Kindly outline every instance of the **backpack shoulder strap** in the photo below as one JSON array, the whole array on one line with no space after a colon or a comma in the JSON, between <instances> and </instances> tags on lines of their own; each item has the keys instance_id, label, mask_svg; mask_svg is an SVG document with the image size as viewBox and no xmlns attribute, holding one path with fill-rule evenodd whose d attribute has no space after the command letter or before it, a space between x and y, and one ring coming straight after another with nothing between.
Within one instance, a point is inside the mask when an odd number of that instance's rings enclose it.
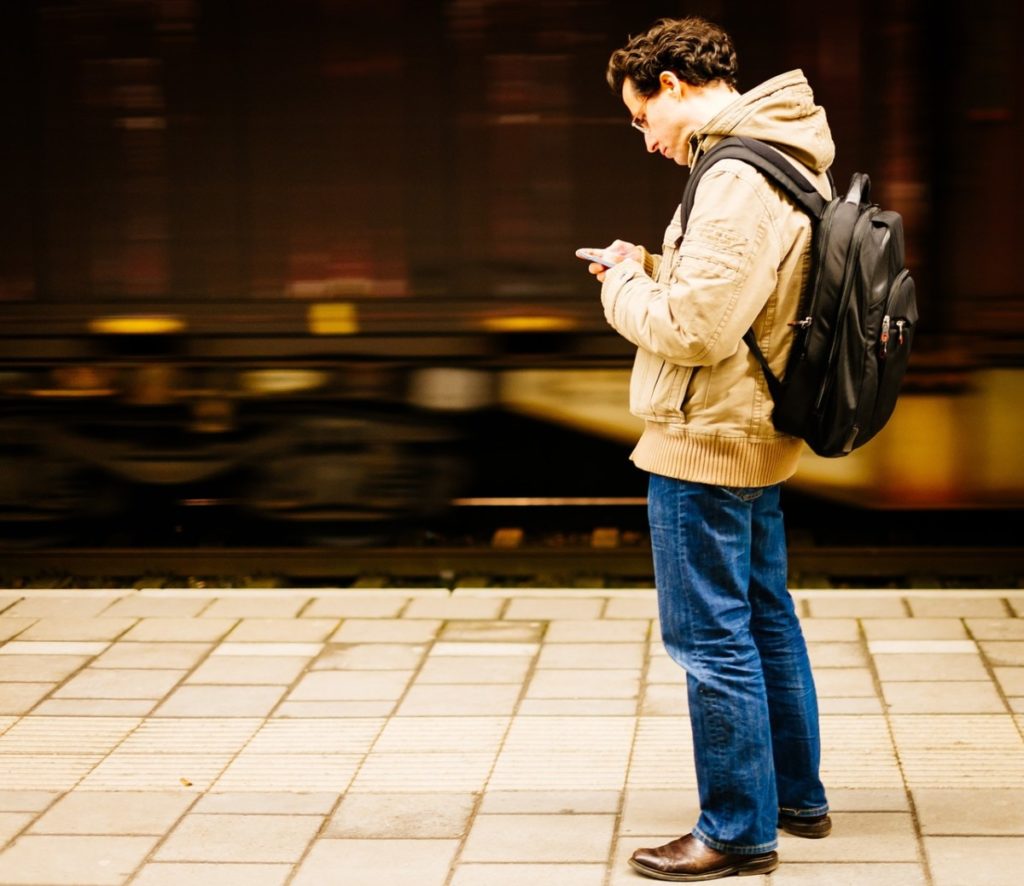
<instances>
[{"instance_id":1,"label":"backpack shoulder strap","mask_svg":"<svg viewBox=\"0 0 1024 886\"><path fill-rule=\"evenodd\" d=\"M705 172L718 161L729 158L738 159L754 167L771 182L781 189L794 203L815 221L819 219L828 201L822 196L811 182L795 168L782 152L766 143L745 137L731 136L722 140L700 158L688 178L682 199L681 222L684 231L695 200L697 185Z\"/></svg>"},{"instance_id":2,"label":"backpack shoulder strap","mask_svg":"<svg viewBox=\"0 0 1024 886\"><path fill-rule=\"evenodd\" d=\"M722 140L700 158L688 177L681 205L681 233L676 246L681 244L700 178L717 161L729 158L738 159L754 167L788 196L796 206L808 214L814 224L819 220L828 202L805 176L800 173L780 151L763 142L743 137L733 136ZM755 338L753 330L749 328L742 338L760 366L774 401L778 402L782 394L782 385L771 369ZM830 170L829 179L832 194L836 192Z\"/></svg>"}]
</instances>

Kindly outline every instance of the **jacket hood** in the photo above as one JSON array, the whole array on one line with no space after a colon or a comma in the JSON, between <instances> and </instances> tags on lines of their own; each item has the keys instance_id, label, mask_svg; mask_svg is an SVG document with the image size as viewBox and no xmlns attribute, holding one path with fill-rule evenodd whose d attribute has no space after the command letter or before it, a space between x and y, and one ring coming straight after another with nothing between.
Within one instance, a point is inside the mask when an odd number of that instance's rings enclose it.
<instances>
[{"instance_id":1,"label":"jacket hood","mask_svg":"<svg viewBox=\"0 0 1024 886\"><path fill-rule=\"evenodd\" d=\"M720 139L732 135L745 136L772 143L819 174L824 172L833 164L835 149L824 109L815 103L813 93L802 71L798 69L777 76L744 93L692 135L690 145L691 168L695 159Z\"/></svg>"}]
</instances>

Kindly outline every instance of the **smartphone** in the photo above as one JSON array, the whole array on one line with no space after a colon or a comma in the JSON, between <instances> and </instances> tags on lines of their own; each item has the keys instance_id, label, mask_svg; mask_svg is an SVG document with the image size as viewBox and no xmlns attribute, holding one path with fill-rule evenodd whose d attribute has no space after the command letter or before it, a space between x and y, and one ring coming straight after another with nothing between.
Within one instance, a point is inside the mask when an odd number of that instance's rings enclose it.
<instances>
[{"instance_id":1,"label":"smartphone","mask_svg":"<svg viewBox=\"0 0 1024 886\"><path fill-rule=\"evenodd\" d=\"M608 256L604 249L588 248L581 248L576 250L575 254L578 258L597 263L609 268L614 266L617 262Z\"/></svg>"}]
</instances>

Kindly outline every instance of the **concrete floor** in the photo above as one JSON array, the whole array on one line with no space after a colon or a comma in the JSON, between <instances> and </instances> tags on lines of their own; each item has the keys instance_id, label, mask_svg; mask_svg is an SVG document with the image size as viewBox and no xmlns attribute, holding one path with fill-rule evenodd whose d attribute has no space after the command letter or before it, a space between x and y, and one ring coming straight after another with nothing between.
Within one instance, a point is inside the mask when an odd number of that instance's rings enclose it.
<instances>
[{"instance_id":1,"label":"concrete floor","mask_svg":"<svg viewBox=\"0 0 1024 886\"><path fill-rule=\"evenodd\" d=\"M653 591L625 589L293 590L0 591L0 884L319 886L621 886L646 882L625 865L631 851L687 833L697 814L683 674L661 649ZM824 841L782 836L778 872L743 884L857 886L1017 886L1024 855L1024 591L794 591L812 652L822 709L823 766L836 828Z\"/></svg>"}]
</instances>

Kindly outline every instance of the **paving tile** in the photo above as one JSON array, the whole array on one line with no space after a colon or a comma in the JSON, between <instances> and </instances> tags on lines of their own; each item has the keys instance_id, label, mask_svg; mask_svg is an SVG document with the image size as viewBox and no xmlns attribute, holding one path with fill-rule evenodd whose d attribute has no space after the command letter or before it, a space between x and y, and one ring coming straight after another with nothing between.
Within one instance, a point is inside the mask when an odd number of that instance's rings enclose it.
<instances>
[{"instance_id":1,"label":"paving tile","mask_svg":"<svg viewBox=\"0 0 1024 886\"><path fill-rule=\"evenodd\" d=\"M658 605L656 595L653 591L641 598L627 597L614 597L608 600L603 617L607 619L634 619L652 620L658 618Z\"/></svg>"},{"instance_id":2,"label":"paving tile","mask_svg":"<svg viewBox=\"0 0 1024 886\"><path fill-rule=\"evenodd\" d=\"M806 601L811 618L848 618L871 619L901 618L910 616L901 598L886 596L837 596L812 597Z\"/></svg>"},{"instance_id":3,"label":"paving tile","mask_svg":"<svg viewBox=\"0 0 1024 886\"><path fill-rule=\"evenodd\" d=\"M322 642L339 626L339 619L313 618L298 619L292 618L243 618L232 630L226 639L231 642Z\"/></svg>"},{"instance_id":4,"label":"paving tile","mask_svg":"<svg viewBox=\"0 0 1024 886\"><path fill-rule=\"evenodd\" d=\"M511 683L520 684L524 682L531 665L531 659L523 656L490 657L484 656L472 657L432 656L428 657L414 681L418 684L452 684Z\"/></svg>"},{"instance_id":5,"label":"paving tile","mask_svg":"<svg viewBox=\"0 0 1024 886\"><path fill-rule=\"evenodd\" d=\"M431 597L413 599L402 613L402 618L423 618L447 620L478 620L499 618L506 601L502 598L468 597L457 598L451 597L436 598Z\"/></svg>"},{"instance_id":6,"label":"paving tile","mask_svg":"<svg viewBox=\"0 0 1024 886\"><path fill-rule=\"evenodd\" d=\"M27 641L15 640L0 646L0 656L17 655L59 655L92 656L102 653L108 646L108 642Z\"/></svg>"},{"instance_id":7,"label":"paving tile","mask_svg":"<svg viewBox=\"0 0 1024 886\"><path fill-rule=\"evenodd\" d=\"M692 739L689 718L680 716L644 716L637 719L633 749L627 776L627 784L630 789L660 789L664 788L695 789L696 783L693 762Z\"/></svg>"},{"instance_id":8,"label":"paving tile","mask_svg":"<svg viewBox=\"0 0 1024 886\"><path fill-rule=\"evenodd\" d=\"M1008 597L1007 598L1007 602L1016 617L1024 617L1024 598L1018 596Z\"/></svg>"},{"instance_id":9,"label":"paving tile","mask_svg":"<svg viewBox=\"0 0 1024 886\"><path fill-rule=\"evenodd\" d=\"M960 654L977 654L978 647L973 640L873 640L868 643L869 651L873 654L955 655Z\"/></svg>"},{"instance_id":10,"label":"paving tile","mask_svg":"<svg viewBox=\"0 0 1024 886\"><path fill-rule=\"evenodd\" d=\"M386 723L373 746L374 752L387 753L436 751L441 752L497 752L507 731L510 721L508 717L467 717L459 717L456 725L450 717L438 717L394 718Z\"/></svg>"},{"instance_id":11,"label":"paving tile","mask_svg":"<svg viewBox=\"0 0 1024 886\"><path fill-rule=\"evenodd\" d=\"M297 862L321 826L321 816L276 815L188 814L178 825L155 854L153 861L237 862Z\"/></svg>"},{"instance_id":12,"label":"paving tile","mask_svg":"<svg viewBox=\"0 0 1024 886\"><path fill-rule=\"evenodd\" d=\"M461 855L462 862L504 862L527 863L554 862L606 862L611 847L615 820L613 815L591 814L562 815L508 814L479 814L475 818Z\"/></svg>"},{"instance_id":13,"label":"paving tile","mask_svg":"<svg viewBox=\"0 0 1024 886\"><path fill-rule=\"evenodd\" d=\"M315 597L301 613L301 617L332 617L349 619L370 618L395 619L409 602L409 598L400 595L382 594L383 595Z\"/></svg>"},{"instance_id":14,"label":"paving tile","mask_svg":"<svg viewBox=\"0 0 1024 886\"><path fill-rule=\"evenodd\" d=\"M191 811L199 813L276 814L316 815L325 816L331 812L338 800L338 794L334 792L294 792L266 791L212 792L206 792L197 802Z\"/></svg>"},{"instance_id":15,"label":"paving tile","mask_svg":"<svg viewBox=\"0 0 1024 886\"><path fill-rule=\"evenodd\" d=\"M780 832L779 854L789 862L918 862L918 846L912 818L909 813L884 812L838 812L832 815L833 833L825 840L807 840Z\"/></svg>"},{"instance_id":16,"label":"paving tile","mask_svg":"<svg viewBox=\"0 0 1024 886\"><path fill-rule=\"evenodd\" d=\"M176 686L188 671L181 670L133 669L102 669L86 668L54 692L53 697L62 699L75 698L102 699L158 699L163 697Z\"/></svg>"},{"instance_id":17,"label":"paving tile","mask_svg":"<svg viewBox=\"0 0 1024 886\"><path fill-rule=\"evenodd\" d=\"M433 640L442 624L440 620L422 619L373 619L351 618L343 621L340 627L329 639L331 643L384 643L388 644L401 643L424 643Z\"/></svg>"},{"instance_id":18,"label":"paving tile","mask_svg":"<svg viewBox=\"0 0 1024 886\"><path fill-rule=\"evenodd\" d=\"M6 594L0 595L0 613L12 606L20 600L24 599L20 593L16 592L12 592L11 594Z\"/></svg>"},{"instance_id":19,"label":"paving tile","mask_svg":"<svg viewBox=\"0 0 1024 886\"><path fill-rule=\"evenodd\" d=\"M89 661L89 656L47 655L27 655L10 655L0 660L0 673L4 683L21 682L61 682Z\"/></svg>"},{"instance_id":20,"label":"paving tile","mask_svg":"<svg viewBox=\"0 0 1024 886\"><path fill-rule=\"evenodd\" d=\"M810 863L793 862L783 857L781 866L766 880L773 886L820 886L824 884L831 886L861 886L871 883L881 886L926 886L929 882L922 865L914 863Z\"/></svg>"},{"instance_id":21,"label":"paving tile","mask_svg":"<svg viewBox=\"0 0 1024 886\"><path fill-rule=\"evenodd\" d=\"M256 594L252 595L235 595L216 598L202 613L201 618L276 618L289 619L294 618L306 603L308 599L300 596L286 595Z\"/></svg>"},{"instance_id":22,"label":"paving tile","mask_svg":"<svg viewBox=\"0 0 1024 886\"><path fill-rule=\"evenodd\" d=\"M887 790L859 788L857 789L828 787L828 800L831 810L835 812L910 812L908 793L903 788Z\"/></svg>"},{"instance_id":23,"label":"paving tile","mask_svg":"<svg viewBox=\"0 0 1024 886\"><path fill-rule=\"evenodd\" d=\"M552 643L635 643L647 640L651 624L648 620L616 620L606 619L593 621L573 620L552 620L545 635L546 641Z\"/></svg>"},{"instance_id":24,"label":"paving tile","mask_svg":"<svg viewBox=\"0 0 1024 886\"><path fill-rule=\"evenodd\" d=\"M516 684L483 684L479 685L465 684L414 684L409 689L396 712L398 716L500 716L512 713L520 693L520 686Z\"/></svg>"},{"instance_id":25,"label":"paving tile","mask_svg":"<svg viewBox=\"0 0 1024 886\"><path fill-rule=\"evenodd\" d=\"M667 656L653 656L650 661L646 678L647 684L655 684L659 683L670 684L674 686L686 686L686 673L681 666Z\"/></svg>"},{"instance_id":26,"label":"paving tile","mask_svg":"<svg viewBox=\"0 0 1024 886\"><path fill-rule=\"evenodd\" d=\"M60 796L59 792L24 790L8 790L0 789L0 811L9 812L41 812Z\"/></svg>"},{"instance_id":27,"label":"paving tile","mask_svg":"<svg viewBox=\"0 0 1024 886\"><path fill-rule=\"evenodd\" d=\"M119 752L141 755L187 755L191 753L232 755L246 745L263 723L263 719L251 718L210 717L201 719L148 718L119 745Z\"/></svg>"},{"instance_id":28,"label":"paving tile","mask_svg":"<svg viewBox=\"0 0 1024 886\"><path fill-rule=\"evenodd\" d=\"M185 684L225 684L248 685L271 684L290 685L308 665L309 658L305 656L299 657L222 656L210 658L189 675Z\"/></svg>"},{"instance_id":29,"label":"paving tile","mask_svg":"<svg viewBox=\"0 0 1024 886\"><path fill-rule=\"evenodd\" d=\"M533 886L604 886L605 864L526 864L502 863L498 864L461 864L455 870L450 886L522 886L526 884Z\"/></svg>"},{"instance_id":30,"label":"paving tile","mask_svg":"<svg viewBox=\"0 0 1024 886\"><path fill-rule=\"evenodd\" d=\"M121 791L117 792L73 791L56 802L30 829L31 834L100 835L162 835L168 831L194 801L194 796L180 792L141 792Z\"/></svg>"},{"instance_id":31,"label":"paving tile","mask_svg":"<svg viewBox=\"0 0 1024 886\"><path fill-rule=\"evenodd\" d=\"M213 785L213 789L221 791L270 790L311 792L325 790L341 794L348 788L363 758L361 754L256 754L243 752L226 768Z\"/></svg>"},{"instance_id":32,"label":"paving tile","mask_svg":"<svg viewBox=\"0 0 1024 886\"><path fill-rule=\"evenodd\" d=\"M979 644L983 652L993 666L1011 666L1015 667L1024 666L1024 641L984 641Z\"/></svg>"},{"instance_id":33,"label":"paving tile","mask_svg":"<svg viewBox=\"0 0 1024 886\"><path fill-rule=\"evenodd\" d=\"M0 756L0 782L6 790L51 791L66 791L72 788L103 759L101 754L67 754L58 756L45 754L12 754Z\"/></svg>"},{"instance_id":34,"label":"paving tile","mask_svg":"<svg viewBox=\"0 0 1024 886\"><path fill-rule=\"evenodd\" d=\"M677 683L648 684L645 689L640 708L641 716L688 716L688 709L687 692L685 684L685 676L680 672L681 677Z\"/></svg>"},{"instance_id":35,"label":"paving tile","mask_svg":"<svg viewBox=\"0 0 1024 886\"><path fill-rule=\"evenodd\" d=\"M1012 717L1005 715L938 714L891 715L890 721L907 783L913 789L942 788L947 789L1024 788L1024 758L1021 736Z\"/></svg>"},{"instance_id":36,"label":"paving tile","mask_svg":"<svg viewBox=\"0 0 1024 886\"><path fill-rule=\"evenodd\" d=\"M837 618L809 618L801 620L801 626L805 639L808 643L817 642L860 642L860 627L858 621L854 618Z\"/></svg>"},{"instance_id":37,"label":"paving tile","mask_svg":"<svg viewBox=\"0 0 1024 886\"><path fill-rule=\"evenodd\" d=\"M874 661L881 681L961 681L965 680L982 681L988 680L989 676L980 655L959 653L945 654L875 654Z\"/></svg>"},{"instance_id":38,"label":"paving tile","mask_svg":"<svg viewBox=\"0 0 1024 886\"><path fill-rule=\"evenodd\" d=\"M993 669L997 680L1003 692L1009 696L1024 696L1024 667L998 667Z\"/></svg>"},{"instance_id":39,"label":"paving tile","mask_svg":"<svg viewBox=\"0 0 1024 886\"><path fill-rule=\"evenodd\" d=\"M278 686L183 686L174 691L156 711L155 717L215 717L234 716L243 717L266 716L281 698L286 689Z\"/></svg>"},{"instance_id":40,"label":"paving tile","mask_svg":"<svg viewBox=\"0 0 1024 886\"><path fill-rule=\"evenodd\" d=\"M869 663L867 651L862 643L840 642L808 642L808 651L811 663L813 668L854 668L867 667Z\"/></svg>"},{"instance_id":41,"label":"paving tile","mask_svg":"<svg viewBox=\"0 0 1024 886\"><path fill-rule=\"evenodd\" d=\"M56 699L52 698L43 701L33 709L32 714L61 717L144 717L151 713L158 703L160 699Z\"/></svg>"},{"instance_id":42,"label":"paving tile","mask_svg":"<svg viewBox=\"0 0 1024 886\"><path fill-rule=\"evenodd\" d=\"M0 812L0 848L12 839L28 825L34 817L32 813L20 812Z\"/></svg>"},{"instance_id":43,"label":"paving tile","mask_svg":"<svg viewBox=\"0 0 1024 886\"><path fill-rule=\"evenodd\" d=\"M388 793L409 792L454 793L474 793L482 790L493 765L496 751L470 752L379 753L375 751L366 757L350 788L352 793Z\"/></svg>"},{"instance_id":44,"label":"paving tile","mask_svg":"<svg viewBox=\"0 0 1024 886\"><path fill-rule=\"evenodd\" d=\"M36 704L59 684L55 683L44 683L26 682L24 683L16 683L0 684L0 715L15 715L24 714L31 710Z\"/></svg>"},{"instance_id":45,"label":"paving tile","mask_svg":"<svg viewBox=\"0 0 1024 886\"><path fill-rule=\"evenodd\" d=\"M578 669L637 669L643 666L645 654L645 647L643 643L590 644L579 643L544 643L537 664L537 668Z\"/></svg>"},{"instance_id":46,"label":"paving tile","mask_svg":"<svg viewBox=\"0 0 1024 886\"><path fill-rule=\"evenodd\" d=\"M413 671L319 671L306 674L289 694L287 699L296 701L325 700L397 700L405 691L413 675Z\"/></svg>"},{"instance_id":47,"label":"paving tile","mask_svg":"<svg viewBox=\"0 0 1024 886\"><path fill-rule=\"evenodd\" d=\"M131 754L116 751L97 764L81 781L77 788L84 791L184 791L195 794L208 789L228 764L232 755L224 754L172 754L150 755Z\"/></svg>"},{"instance_id":48,"label":"paving tile","mask_svg":"<svg viewBox=\"0 0 1024 886\"><path fill-rule=\"evenodd\" d=\"M1024 618L979 619L967 618L965 623L972 637L978 640L1015 640L1024 641Z\"/></svg>"},{"instance_id":49,"label":"paving tile","mask_svg":"<svg viewBox=\"0 0 1024 886\"><path fill-rule=\"evenodd\" d=\"M120 886L141 863L158 839L151 836L23 836L0 854L0 882L7 884L68 884L72 886Z\"/></svg>"},{"instance_id":50,"label":"paving tile","mask_svg":"<svg viewBox=\"0 0 1024 886\"><path fill-rule=\"evenodd\" d=\"M605 607L605 600L597 598L513 597L509 602L505 615L505 620L517 620L594 619L600 617Z\"/></svg>"},{"instance_id":51,"label":"paving tile","mask_svg":"<svg viewBox=\"0 0 1024 886\"><path fill-rule=\"evenodd\" d=\"M154 643L122 641L111 644L92 664L91 668L145 668L168 669L190 669L213 648L208 643Z\"/></svg>"},{"instance_id":52,"label":"paving tile","mask_svg":"<svg viewBox=\"0 0 1024 886\"><path fill-rule=\"evenodd\" d=\"M125 633L137 622L133 618L93 618L47 617L40 619L33 625L18 635L19 641L70 641L83 642L113 640Z\"/></svg>"},{"instance_id":53,"label":"paving tile","mask_svg":"<svg viewBox=\"0 0 1024 886\"><path fill-rule=\"evenodd\" d=\"M526 698L615 698L624 699L635 698L639 696L640 673L639 669L623 670L582 670L545 669L535 672L527 687Z\"/></svg>"},{"instance_id":54,"label":"paving tile","mask_svg":"<svg viewBox=\"0 0 1024 886\"><path fill-rule=\"evenodd\" d=\"M431 656L458 657L474 657L493 656L497 657L514 656L533 657L541 647L541 643L491 642L448 642L440 641L435 643L431 651Z\"/></svg>"},{"instance_id":55,"label":"paving tile","mask_svg":"<svg viewBox=\"0 0 1024 886\"><path fill-rule=\"evenodd\" d=\"M61 717L29 716L22 719L0 737L0 754L105 754L119 744L141 722L136 718L93 718L83 717L72 719Z\"/></svg>"},{"instance_id":56,"label":"paving tile","mask_svg":"<svg viewBox=\"0 0 1024 886\"><path fill-rule=\"evenodd\" d=\"M489 790L483 795L479 812L484 813L509 813L560 814L599 813L618 814L622 792L615 790L519 790L513 791Z\"/></svg>"},{"instance_id":57,"label":"paving tile","mask_svg":"<svg viewBox=\"0 0 1024 886\"><path fill-rule=\"evenodd\" d=\"M196 616L211 603L209 597L160 597L134 594L114 602L102 612L102 617L165 618L191 618Z\"/></svg>"},{"instance_id":58,"label":"paving tile","mask_svg":"<svg viewBox=\"0 0 1024 886\"><path fill-rule=\"evenodd\" d=\"M948 596L939 597L911 597L906 600L914 616L926 618L931 617L992 617L997 618L1010 616L1005 600L997 597L972 596L968 597Z\"/></svg>"},{"instance_id":59,"label":"paving tile","mask_svg":"<svg viewBox=\"0 0 1024 886\"><path fill-rule=\"evenodd\" d=\"M905 786L885 716L863 714L845 715L821 715L822 750L822 779L829 789L887 789L900 790Z\"/></svg>"},{"instance_id":60,"label":"paving tile","mask_svg":"<svg viewBox=\"0 0 1024 886\"><path fill-rule=\"evenodd\" d=\"M870 714L880 714L884 712L881 700L876 697L835 697L831 698L819 698L819 714L853 714L857 713Z\"/></svg>"},{"instance_id":61,"label":"paving tile","mask_svg":"<svg viewBox=\"0 0 1024 886\"><path fill-rule=\"evenodd\" d=\"M324 836L329 838L460 839L464 836L476 802L476 795L472 793L423 794L401 793L350 794L343 798L335 814L328 823Z\"/></svg>"},{"instance_id":62,"label":"paving tile","mask_svg":"<svg viewBox=\"0 0 1024 886\"><path fill-rule=\"evenodd\" d=\"M327 645L321 654L311 665L311 670L414 670L418 668L427 652L428 646L424 644L371 644L335 645Z\"/></svg>"},{"instance_id":63,"label":"paving tile","mask_svg":"<svg viewBox=\"0 0 1024 886\"><path fill-rule=\"evenodd\" d=\"M304 656L309 659L319 655L324 647L322 643L288 642L241 642L237 643L224 641L212 650L211 657L230 656L250 657L255 656L278 657L291 657Z\"/></svg>"},{"instance_id":64,"label":"paving tile","mask_svg":"<svg viewBox=\"0 0 1024 886\"><path fill-rule=\"evenodd\" d=\"M451 863L459 845L457 840L412 840L382 839L366 840L344 839L321 839L316 842L299 868L291 886L320 886L337 881L338 871L344 871L344 886L379 886L383 883L393 886L444 886L448 877Z\"/></svg>"},{"instance_id":65,"label":"paving tile","mask_svg":"<svg viewBox=\"0 0 1024 886\"><path fill-rule=\"evenodd\" d=\"M541 639L545 625L538 621L478 621L460 620L446 622L439 635L442 640L449 641L494 642L531 642Z\"/></svg>"},{"instance_id":66,"label":"paving tile","mask_svg":"<svg viewBox=\"0 0 1024 886\"><path fill-rule=\"evenodd\" d=\"M626 790L619 831L619 835L641 835L655 833L676 833L680 835L690 832L700 814L699 802L696 793L677 790Z\"/></svg>"},{"instance_id":67,"label":"paving tile","mask_svg":"<svg viewBox=\"0 0 1024 886\"><path fill-rule=\"evenodd\" d=\"M886 640L967 640L968 636L962 620L958 618L899 618L889 619L864 619L863 630L869 641Z\"/></svg>"},{"instance_id":68,"label":"paving tile","mask_svg":"<svg viewBox=\"0 0 1024 886\"><path fill-rule=\"evenodd\" d=\"M4 618L13 617L89 619L110 606L117 598L108 595L92 596L76 593L71 595L63 596L49 595L27 596L12 607L4 611Z\"/></svg>"},{"instance_id":69,"label":"paving tile","mask_svg":"<svg viewBox=\"0 0 1024 886\"><path fill-rule=\"evenodd\" d=\"M215 642L224 637L236 624L237 620L232 618L154 618L141 618L136 625L120 639L125 640L147 642Z\"/></svg>"},{"instance_id":70,"label":"paving tile","mask_svg":"<svg viewBox=\"0 0 1024 886\"><path fill-rule=\"evenodd\" d=\"M589 698L527 698L522 700L517 710L518 714L526 716L635 716L638 709L638 699L634 698L625 699Z\"/></svg>"},{"instance_id":71,"label":"paving tile","mask_svg":"<svg viewBox=\"0 0 1024 886\"><path fill-rule=\"evenodd\" d=\"M819 697L874 697L876 693L872 674L868 668L826 668L815 672L814 677L816 689Z\"/></svg>"},{"instance_id":72,"label":"paving tile","mask_svg":"<svg viewBox=\"0 0 1024 886\"><path fill-rule=\"evenodd\" d=\"M1005 711L1003 702L991 681L972 681L954 682L947 680L928 682L882 682L884 698L891 713L993 713Z\"/></svg>"},{"instance_id":73,"label":"paving tile","mask_svg":"<svg viewBox=\"0 0 1024 886\"><path fill-rule=\"evenodd\" d=\"M132 886L180 886L184 883L193 886L284 886L293 869L292 864L199 863L169 862L154 862L144 866L136 877L131 880Z\"/></svg>"},{"instance_id":74,"label":"paving tile","mask_svg":"<svg viewBox=\"0 0 1024 886\"><path fill-rule=\"evenodd\" d=\"M245 749L246 754L365 754L378 739L387 721L383 718L336 719L305 720L301 722L272 720L265 722L247 743ZM429 722L424 728L430 730ZM448 725L450 730L451 721L447 720Z\"/></svg>"},{"instance_id":75,"label":"paving tile","mask_svg":"<svg viewBox=\"0 0 1024 886\"><path fill-rule=\"evenodd\" d=\"M1024 838L1008 837L959 836L955 837L927 837L923 840L925 851L930 863L934 886L963 886L967 884L983 884L987 886L1019 886L1021 874L1021 861L1024 857Z\"/></svg>"},{"instance_id":76,"label":"paving tile","mask_svg":"<svg viewBox=\"0 0 1024 886\"><path fill-rule=\"evenodd\" d=\"M939 789L916 789L913 793L918 818L922 834L932 836L1024 836L1024 806L1021 802L1021 793L1019 789L996 789L958 790L955 794L955 801L951 803L951 791Z\"/></svg>"},{"instance_id":77,"label":"paving tile","mask_svg":"<svg viewBox=\"0 0 1024 886\"><path fill-rule=\"evenodd\" d=\"M0 618L0 643L15 637L36 623L37 619L30 617L19 618L9 617Z\"/></svg>"},{"instance_id":78,"label":"paving tile","mask_svg":"<svg viewBox=\"0 0 1024 886\"><path fill-rule=\"evenodd\" d=\"M308 718L383 717L392 715L396 705L394 701L367 700L361 701L292 701L284 700L273 712L273 718L289 718L304 719Z\"/></svg>"}]
</instances>

